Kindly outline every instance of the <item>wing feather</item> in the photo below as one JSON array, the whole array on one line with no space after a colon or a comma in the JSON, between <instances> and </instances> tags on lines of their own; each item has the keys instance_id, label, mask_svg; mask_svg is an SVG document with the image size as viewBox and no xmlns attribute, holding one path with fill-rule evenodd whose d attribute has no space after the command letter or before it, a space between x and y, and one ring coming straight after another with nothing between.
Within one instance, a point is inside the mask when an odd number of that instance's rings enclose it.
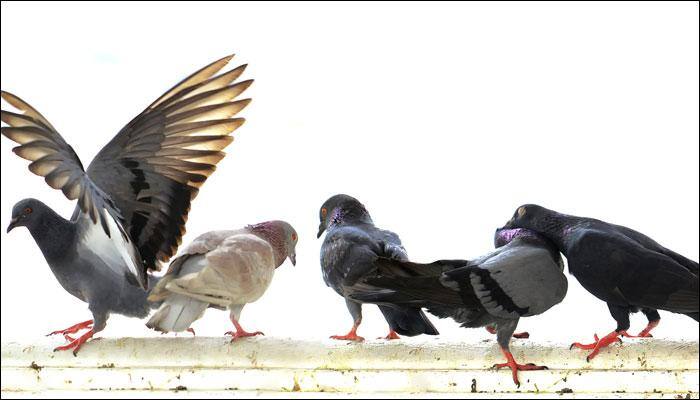
<instances>
[{"instance_id":1,"label":"wing feather","mask_svg":"<svg viewBox=\"0 0 700 400\"><path fill-rule=\"evenodd\" d=\"M74 150L53 127L44 116L22 99L3 90L0 97L22 113L0 110L0 119L8 125L0 128L2 134L19 145L12 150L21 158L31 161L28 169L36 175L43 177L49 186L62 192L70 200L78 200L78 210L88 216L93 224L99 224L107 238L120 239L125 247L125 262L109 266L118 269L122 268L130 281L135 281L145 288L147 284L145 276L136 265L141 265L138 251L122 226L122 217L109 195L105 193L91 180Z\"/></svg>"},{"instance_id":2,"label":"wing feather","mask_svg":"<svg viewBox=\"0 0 700 400\"><path fill-rule=\"evenodd\" d=\"M122 129L112 141L101 151L88 168L88 175L110 195L124 216L126 229L137 244L147 269L159 269L160 263L168 260L175 252L180 244L191 203L204 183L225 155L223 151L234 139L229 135L246 121L235 116L250 103L250 99L236 99L252 84L252 80L234 82L245 72L246 64L220 74L233 56L227 56L208 65L186 78L160 97Z\"/></svg>"}]
</instances>

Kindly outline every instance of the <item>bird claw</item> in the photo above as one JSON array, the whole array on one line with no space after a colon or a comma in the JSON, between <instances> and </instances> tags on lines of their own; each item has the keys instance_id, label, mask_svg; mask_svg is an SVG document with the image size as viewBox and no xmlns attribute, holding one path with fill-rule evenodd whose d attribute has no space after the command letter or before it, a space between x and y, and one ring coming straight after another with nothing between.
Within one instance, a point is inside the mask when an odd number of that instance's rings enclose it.
<instances>
[{"instance_id":1,"label":"bird claw","mask_svg":"<svg viewBox=\"0 0 700 400\"><path fill-rule=\"evenodd\" d=\"M394 331L392 329L387 336L383 337L379 337L376 339L385 340L398 340L402 338Z\"/></svg>"},{"instance_id":2,"label":"bird claw","mask_svg":"<svg viewBox=\"0 0 700 400\"><path fill-rule=\"evenodd\" d=\"M520 385L519 380L517 376L517 371L525 371L544 370L548 370L548 367L544 366L539 366L532 363L524 364L518 364L514 362L508 362L504 363L498 363L493 365L492 368L498 370L507 367L511 369L513 376L513 381L519 389Z\"/></svg>"},{"instance_id":3,"label":"bird claw","mask_svg":"<svg viewBox=\"0 0 700 400\"><path fill-rule=\"evenodd\" d=\"M336 335L330 336L330 339L339 340L349 341L362 342L366 339L365 338L357 335L353 333L354 334L342 335Z\"/></svg>"},{"instance_id":4,"label":"bird claw","mask_svg":"<svg viewBox=\"0 0 700 400\"><path fill-rule=\"evenodd\" d=\"M518 333L514 333L512 336L517 339L528 339L530 336L531 335L527 332L522 332Z\"/></svg>"},{"instance_id":5,"label":"bird claw","mask_svg":"<svg viewBox=\"0 0 700 400\"><path fill-rule=\"evenodd\" d=\"M576 342L571 345L569 349L571 350L575 347L585 350L594 350L586 357L586 361L589 362L595 357L596 357L600 350L601 349L610 345L615 342L623 343L621 337L620 339L620 334L624 336L624 332L618 332L614 331L602 338L599 338L597 334L594 334L594 342L590 344L583 344Z\"/></svg>"},{"instance_id":6,"label":"bird claw","mask_svg":"<svg viewBox=\"0 0 700 400\"><path fill-rule=\"evenodd\" d=\"M73 340L69 343L67 345L61 346L54 348L53 352L63 351L73 349L72 354L76 356L82 345L88 341L94 335L94 331L92 329L86 333L78 338Z\"/></svg>"},{"instance_id":7,"label":"bird claw","mask_svg":"<svg viewBox=\"0 0 700 400\"><path fill-rule=\"evenodd\" d=\"M629 334L625 331L621 332L621 335L628 338L653 338L653 335L647 331L643 330L637 335L631 335Z\"/></svg>"},{"instance_id":8,"label":"bird claw","mask_svg":"<svg viewBox=\"0 0 700 400\"><path fill-rule=\"evenodd\" d=\"M258 331L254 332L250 332L242 331L243 330L235 332L231 331L226 332L225 335L229 335L232 336L231 342L233 342L239 339L249 337L261 336L265 336L263 332Z\"/></svg>"},{"instance_id":9,"label":"bird claw","mask_svg":"<svg viewBox=\"0 0 700 400\"><path fill-rule=\"evenodd\" d=\"M91 329L93 324L93 320L89 320L74 325L65 329L61 330L53 331L46 335L47 337L60 334L62 335L78 333L80 330L87 329Z\"/></svg>"}]
</instances>

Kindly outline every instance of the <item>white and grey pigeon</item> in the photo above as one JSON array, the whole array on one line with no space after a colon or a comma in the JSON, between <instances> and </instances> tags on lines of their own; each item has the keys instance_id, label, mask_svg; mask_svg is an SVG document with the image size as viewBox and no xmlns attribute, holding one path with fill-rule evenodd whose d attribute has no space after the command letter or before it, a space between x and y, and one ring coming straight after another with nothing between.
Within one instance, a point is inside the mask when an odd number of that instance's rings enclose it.
<instances>
[{"instance_id":1,"label":"white and grey pigeon","mask_svg":"<svg viewBox=\"0 0 700 400\"><path fill-rule=\"evenodd\" d=\"M224 73L219 73L234 56L228 56L204 67L170 89L124 127L98 154L86 170L73 149L43 115L15 95L2 91L1 97L19 112L2 111L2 134L20 145L12 149L17 155L30 161L30 171L44 178L52 188L61 190L69 200L79 200L74 214L68 221L37 199L25 199L14 206L8 232L19 225L27 227L60 284L71 294L89 305L93 318L52 334L63 334L70 343L55 349L78 351L82 344L104 328L110 312L143 319L150 311L146 290L152 278L146 272L157 269L175 253L181 241L191 202L224 155L222 151L234 139L229 135L245 121L234 116L249 104L250 99L234 100L251 85L252 80L236 82L245 69L243 65ZM87 332L75 340L69 335L89 328Z\"/></svg>"},{"instance_id":2,"label":"white and grey pigeon","mask_svg":"<svg viewBox=\"0 0 700 400\"><path fill-rule=\"evenodd\" d=\"M442 318L451 318L465 327L495 327L498 343L508 362L493 367L510 367L515 385L520 386L517 370L538 370L547 368L530 364L523 365L516 363L509 349L509 343L520 318L541 314L562 301L566 295L568 284L563 271L563 262L558 251L550 241L534 232L523 229L498 229L494 239L497 250L475 260L442 260L426 264L383 258L376 261L374 270L349 289L350 297L357 300L385 305L411 306L419 308L426 307L430 313Z\"/></svg>"},{"instance_id":3,"label":"white and grey pigeon","mask_svg":"<svg viewBox=\"0 0 700 400\"><path fill-rule=\"evenodd\" d=\"M232 335L234 340L239 338L259 335L263 332L246 332L239 323L241 312L244 306L257 300L263 295L271 283L275 271L288 257L294 266L296 262L295 248L298 238L296 231L288 223L281 221L268 221L237 230L208 232L195 239L171 264L167 273L158 283L149 297L150 302L163 302L159 309L147 323L147 327L163 332L179 332L190 329L192 323L203 316L206 309L210 307L230 310L230 319L237 331L226 333Z\"/></svg>"}]
</instances>

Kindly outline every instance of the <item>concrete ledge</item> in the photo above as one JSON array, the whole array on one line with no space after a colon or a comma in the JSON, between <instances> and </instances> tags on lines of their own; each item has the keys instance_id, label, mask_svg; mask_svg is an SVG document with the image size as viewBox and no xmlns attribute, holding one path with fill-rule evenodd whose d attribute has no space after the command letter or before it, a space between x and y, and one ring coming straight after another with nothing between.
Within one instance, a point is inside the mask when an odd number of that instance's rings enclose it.
<instances>
[{"instance_id":1,"label":"concrete ledge","mask_svg":"<svg viewBox=\"0 0 700 400\"><path fill-rule=\"evenodd\" d=\"M55 353L51 350L62 341L54 337L30 343L2 343L2 397L22 395L80 397L81 392L99 390L129 390L140 396L236 396L274 397L280 394L287 396L302 393L304 398L314 393L342 393L365 397L373 393L415 396L421 392L456 397L513 394L537 394L544 397L685 397L698 398L698 343L629 339L604 351L590 363L585 362L585 352L569 351L566 344L513 341L512 349L517 361L548 365L549 371L520 371L521 389L513 384L509 370L493 371L490 366L504 360L493 340L471 343L455 343L433 338L396 342L371 341L360 344L331 341L303 341L274 338L252 338L231 344L226 338L185 337L102 339L87 344L75 358L71 353Z\"/></svg>"}]
</instances>

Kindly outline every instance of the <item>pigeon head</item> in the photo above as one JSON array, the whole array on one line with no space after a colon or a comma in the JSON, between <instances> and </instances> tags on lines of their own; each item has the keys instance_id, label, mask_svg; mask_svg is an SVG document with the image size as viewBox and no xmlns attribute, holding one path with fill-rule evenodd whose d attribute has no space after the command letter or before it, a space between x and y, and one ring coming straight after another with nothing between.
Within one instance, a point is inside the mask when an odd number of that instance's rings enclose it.
<instances>
[{"instance_id":1,"label":"pigeon head","mask_svg":"<svg viewBox=\"0 0 700 400\"><path fill-rule=\"evenodd\" d=\"M247 229L270 243L274 249L276 262L278 268L288 257L292 264L296 266L296 245L298 241L298 236L294 228L285 221L268 221L253 225L249 225Z\"/></svg>"},{"instance_id":2,"label":"pigeon head","mask_svg":"<svg viewBox=\"0 0 700 400\"><path fill-rule=\"evenodd\" d=\"M503 227L502 229L524 228L540 232L543 220L547 218L551 211L538 205L529 204L518 207L513 216Z\"/></svg>"},{"instance_id":3,"label":"pigeon head","mask_svg":"<svg viewBox=\"0 0 700 400\"><path fill-rule=\"evenodd\" d=\"M359 222L372 223L371 217L363 204L353 197L343 194L337 194L325 201L321 207L319 213L320 223L317 238L319 238L328 227L332 225L344 222Z\"/></svg>"},{"instance_id":4,"label":"pigeon head","mask_svg":"<svg viewBox=\"0 0 700 400\"><path fill-rule=\"evenodd\" d=\"M12 218L6 232L8 233L17 227L24 226L30 229L37 225L41 220L42 215L46 212L47 208L45 204L38 200L29 198L22 200L15 204L12 211Z\"/></svg>"}]
</instances>

